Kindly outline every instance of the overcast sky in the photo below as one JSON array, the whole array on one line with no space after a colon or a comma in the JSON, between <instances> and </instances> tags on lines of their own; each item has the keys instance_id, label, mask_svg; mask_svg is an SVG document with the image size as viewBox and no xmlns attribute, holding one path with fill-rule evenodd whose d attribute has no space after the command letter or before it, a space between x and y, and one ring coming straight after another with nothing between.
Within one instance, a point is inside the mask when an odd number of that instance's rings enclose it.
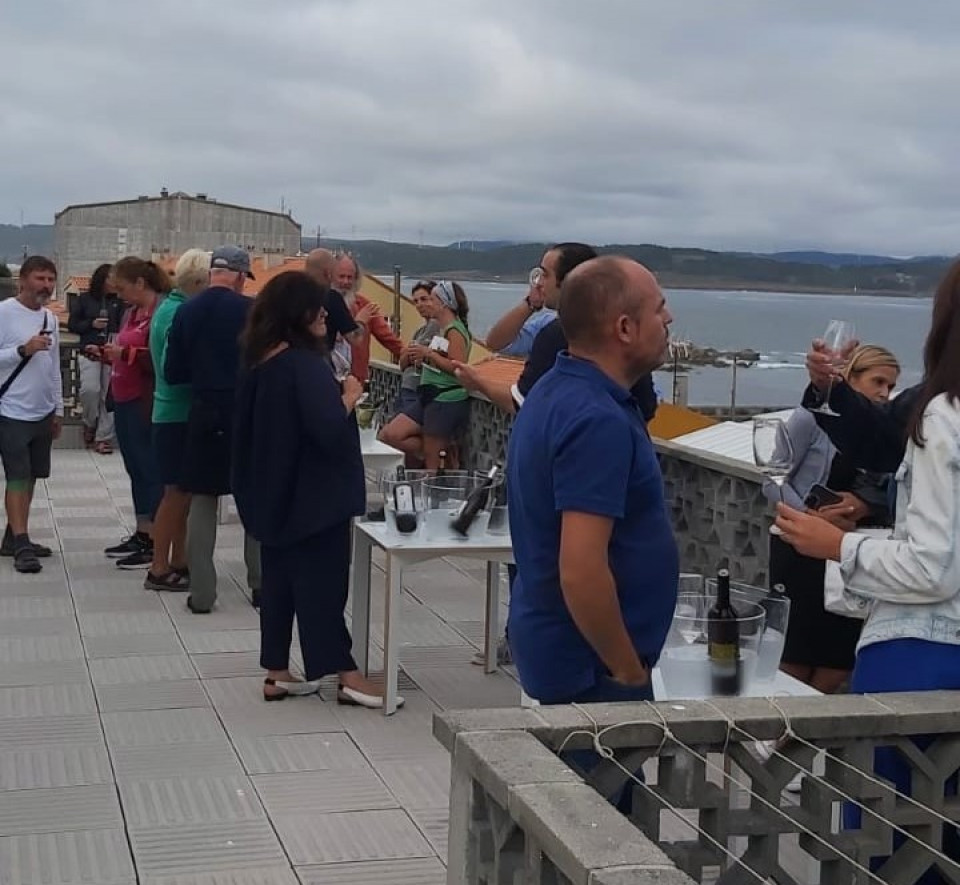
<instances>
[{"instance_id":1,"label":"overcast sky","mask_svg":"<svg viewBox=\"0 0 960 885\"><path fill-rule=\"evenodd\" d=\"M0 222L48 222L67 203L120 199L170 188L275 210L283 197L306 233L401 239L440 243L460 238L640 242L763 250L811 247L896 254L955 253L960 239L960 117L958 113L960 4L939 0L836 2L797 0L368 0L0 0L3 65L0 88Z\"/></svg>"}]
</instances>

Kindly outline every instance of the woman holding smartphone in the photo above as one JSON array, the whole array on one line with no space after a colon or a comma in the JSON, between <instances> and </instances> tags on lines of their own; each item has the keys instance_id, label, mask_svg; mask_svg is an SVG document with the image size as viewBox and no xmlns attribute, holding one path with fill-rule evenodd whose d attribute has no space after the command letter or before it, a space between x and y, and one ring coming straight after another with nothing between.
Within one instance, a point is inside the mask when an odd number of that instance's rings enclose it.
<instances>
[{"instance_id":1,"label":"woman holding smartphone","mask_svg":"<svg viewBox=\"0 0 960 885\"><path fill-rule=\"evenodd\" d=\"M847 681L852 670L862 622L828 612L823 606L825 561L801 555L777 535L770 534L770 584L783 584L791 600L791 611L780 669L823 693L834 693ZM855 470L835 449L810 412L798 407L787 421L787 430L794 448L796 463L781 491L769 480L764 487L765 496L774 504L782 501L794 509L813 513L843 530L868 525L881 526L891 523L887 503L887 477ZM901 367L892 353L877 345L862 345L852 353L843 374L849 386L877 402L887 401L897 382Z\"/></svg>"}]
</instances>

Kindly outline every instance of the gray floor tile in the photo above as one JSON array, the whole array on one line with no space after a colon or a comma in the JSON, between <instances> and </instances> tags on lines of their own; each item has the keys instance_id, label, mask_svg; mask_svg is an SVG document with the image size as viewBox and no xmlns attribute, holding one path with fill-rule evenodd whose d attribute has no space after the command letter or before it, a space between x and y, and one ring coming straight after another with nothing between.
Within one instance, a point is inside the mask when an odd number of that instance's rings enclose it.
<instances>
[{"instance_id":1,"label":"gray floor tile","mask_svg":"<svg viewBox=\"0 0 960 885\"><path fill-rule=\"evenodd\" d=\"M197 654L190 656L202 679L211 679L240 676L258 676L263 677L264 671L259 662L259 651L249 651L245 652L232 652Z\"/></svg>"},{"instance_id":2,"label":"gray floor tile","mask_svg":"<svg viewBox=\"0 0 960 885\"><path fill-rule=\"evenodd\" d=\"M345 771L318 771L281 774L255 775L253 780L264 806L272 818L289 815L396 808L399 804L370 767L363 769L357 768Z\"/></svg>"},{"instance_id":3,"label":"gray floor tile","mask_svg":"<svg viewBox=\"0 0 960 885\"><path fill-rule=\"evenodd\" d=\"M226 737L220 722L212 711L207 709L185 709L153 711L106 713L101 716L109 747L145 746L191 742L226 742Z\"/></svg>"},{"instance_id":4,"label":"gray floor tile","mask_svg":"<svg viewBox=\"0 0 960 885\"><path fill-rule=\"evenodd\" d=\"M401 805L408 809L423 808L446 808L448 804L450 777L450 767L447 760L439 760L426 764L406 762L391 763L379 762L375 764L376 770Z\"/></svg>"},{"instance_id":5,"label":"gray floor tile","mask_svg":"<svg viewBox=\"0 0 960 885\"><path fill-rule=\"evenodd\" d=\"M483 645L485 633L485 625L483 620L471 620L469 621L458 621L450 623L450 627L463 637L466 641L479 648Z\"/></svg>"},{"instance_id":6,"label":"gray floor tile","mask_svg":"<svg viewBox=\"0 0 960 885\"><path fill-rule=\"evenodd\" d=\"M0 598L0 620L5 622L11 619L60 617L64 616L73 617L73 605L69 597L39 598L28 596L5 596Z\"/></svg>"},{"instance_id":7,"label":"gray floor tile","mask_svg":"<svg viewBox=\"0 0 960 885\"><path fill-rule=\"evenodd\" d=\"M402 618L396 630L396 641L402 645L421 646L453 646L466 644L463 637L424 607L422 612L413 617ZM383 647L383 625L377 621L371 625L371 639Z\"/></svg>"},{"instance_id":8,"label":"gray floor tile","mask_svg":"<svg viewBox=\"0 0 960 885\"><path fill-rule=\"evenodd\" d=\"M287 699L280 703L265 703L259 699L252 700L248 708L239 707L219 708L220 716L232 738L255 736L305 734L343 731L343 726L331 705L313 697Z\"/></svg>"},{"instance_id":9,"label":"gray floor tile","mask_svg":"<svg viewBox=\"0 0 960 885\"><path fill-rule=\"evenodd\" d=\"M30 687L16 687L0 688L0 719L48 716L60 716L96 712L96 706L91 686L87 684L64 684Z\"/></svg>"},{"instance_id":10,"label":"gray floor tile","mask_svg":"<svg viewBox=\"0 0 960 885\"><path fill-rule=\"evenodd\" d=\"M23 581L23 575L6 575L0 566L0 591L8 597L28 596L35 599L69 599L70 595L65 576L59 564L54 560L48 562L47 571L38 575L33 575L29 584ZM48 580L34 580L39 577L45 578Z\"/></svg>"},{"instance_id":11,"label":"gray floor tile","mask_svg":"<svg viewBox=\"0 0 960 885\"><path fill-rule=\"evenodd\" d=\"M134 596L131 592L111 594L91 594L75 597L77 610L80 615L101 614L116 612L139 613L161 613L165 610L154 592L141 592Z\"/></svg>"},{"instance_id":12,"label":"gray floor tile","mask_svg":"<svg viewBox=\"0 0 960 885\"><path fill-rule=\"evenodd\" d=\"M235 738L234 744L246 770L252 774L263 774L331 770L365 769L369 765L351 738L346 733L321 733L317 734L299 734L279 736Z\"/></svg>"},{"instance_id":13,"label":"gray floor tile","mask_svg":"<svg viewBox=\"0 0 960 885\"><path fill-rule=\"evenodd\" d=\"M440 859L445 863L447 862L448 852L449 807L440 808L416 808L409 811L415 823L428 840Z\"/></svg>"},{"instance_id":14,"label":"gray floor tile","mask_svg":"<svg viewBox=\"0 0 960 885\"><path fill-rule=\"evenodd\" d=\"M252 705L262 702L264 679L262 672L255 676L228 677L208 680L204 683L214 705L219 709L248 708ZM308 700L305 698L298 698L294 701ZM290 698L285 703L290 704Z\"/></svg>"},{"instance_id":15,"label":"gray floor tile","mask_svg":"<svg viewBox=\"0 0 960 885\"><path fill-rule=\"evenodd\" d=\"M258 629L247 630L211 630L182 632L181 637L184 645L191 654L209 653L260 651L260 633Z\"/></svg>"},{"instance_id":16,"label":"gray floor tile","mask_svg":"<svg viewBox=\"0 0 960 885\"><path fill-rule=\"evenodd\" d=\"M53 744L102 742L103 737L98 714L94 714L62 717L52 716L45 716L33 718L0 718L0 746L7 750L16 747Z\"/></svg>"},{"instance_id":17,"label":"gray floor tile","mask_svg":"<svg viewBox=\"0 0 960 885\"><path fill-rule=\"evenodd\" d=\"M65 683L89 684L89 675L86 662L82 659L66 661L49 661L30 663L4 663L0 668L0 686L26 686L53 685Z\"/></svg>"},{"instance_id":18,"label":"gray floor tile","mask_svg":"<svg viewBox=\"0 0 960 885\"><path fill-rule=\"evenodd\" d=\"M437 858L414 858L385 861L367 861L299 867L296 871L302 885L446 885L446 869Z\"/></svg>"},{"instance_id":19,"label":"gray floor tile","mask_svg":"<svg viewBox=\"0 0 960 885\"><path fill-rule=\"evenodd\" d=\"M33 834L0 838L0 882L16 885L134 885L136 878L126 838L123 829L102 829L44 834Z\"/></svg>"},{"instance_id":20,"label":"gray floor tile","mask_svg":"<svg viewBox=\"0 0 960 885\"><path fill-rule=\"evenodd\" d=\"M70 636L79 636L76 618L71 611L71 614L47 617L32 617L0 618L0 637L25 637ZM44 601L53 602L59 599L49 599Z\"/></svg>"},{"instance_id":21,"label":"gray floor tile","mask_svg":"<svg viewBox=\"0 0 960 885\"><path fill-rule=\"evenodd\" d=\"M121 635L115 636L84 637L84 644L88 658L93 659L131 655L136 656L157 654L161 655L176 654L184 650L175 632L157 634L143 634L128 636Z\"/></svg>"},{"instance_id":22,"label":"gray floor tile","mask_svg":"<svg viewBox=\"0 0 960 885\"><path fill-rule=\"evenodd\" d=\"M112 750L111 755L117 780L156 780L186 777L219 777L242 776L244 771L233 749L227 742L193 742L162 745L118 747Z\"/></svg>"},{"instance_id":23,"label":"gray floor tile","mask_svg":"<svg viewBox=\"0 0 960 885\"><path fill-rule=\"evenodd\" d=\"M245 776L206 778L202 777L155 780L127 780L120 782L119 789L125 818L129 826L136 827L152 826L160 827L207 823L228 823L263 819L265 814L253 785Z\"/></svg>"},{"instance_id":24,"label":"gray floor tile","mask_svg":"<svg viewBox=\"0 0 960 885\"><path fill-rule=\"evenodd\" d=\"M486 674L481 667L468 667L455 669L423 668L408 668L411 678L437 703L445 709L519 706L520 688L517 682L503 672Z\"/></svg>"},{"instance_id":25,"label":"gray floor tile","mask_svg":"<svg viewBox=\"0 0 960 885\"><path fill-rule=\"evenodd\" d=\"M111 785L94 785L47 789L37 789L5 792L0 799L0 836L61 832L84 829L107 829L119 827L123 824L115 787Z\"/></svg>"},{"instance_id":26,"label":"gray floor tile","mask_svg":"<svg viewBox=\"0 0 960 885\"><path fill-rule=\"evenodd\" d=\"M478 649L470 645L459 645L457 646L438 646L428 647L404 646L399 649L399 659L401 665L410 669L419 668L457 668L470 665Z\"/></svg>"},{"instance_id":27,"label":"gray floor tile","mask_svg":"<svg viewBox=\"0 0 960 885\"><path fill-rule=\"evenodd\" d=\"M204 708L210 706L209 699L199 680L176 680L137 684L97 686L96 691L101 710L105 712L158 710L174 710L188 708Z\"/></svg>"},{"instance_id":28,"label":"gray floor tile","mask_svg":"<svg viewBox=\"0 0 960 885\"><path fill-rule=\"evenodd\" d=\"M118 612L111 614L89 614L79 616L81 632L86 636L124 636L132 634L158 634L174 630L168 617L162 613L134 613Z\"/></svg>"},{"instance_id":29,"label":"gray floor tile","mask_svg":"<svg viewBox=\"0 0 960 885\"><path fill-rule=\"evenodd\" d=\"M282 816L272 818L291 861L296 866L366 860L435 856L433 850L405 812L398 810L383 810L338 813Z\"/></svg>"},{"instance_id":30,"label":"gray floor tile","mask_svg":"<svg viewBox=\"0 0 960 885\"><path fill-rule=\"evenodd\" d=\"M27 662L83 661L83 647L74 624L74 633L65 635L40 635L6 636L0 637L0 662L6 663ZM10 620L7 625L16 624L20 620Z\"/></svg>"},{"instance_id":31,"label":"gray floor tile","mask_svg":"<svg viewBox=\"0 0 960 885\"><path fill-rule=\"evenodd\" d=\"M129 832L138 871L142 881L151 876L155 877L237 870L247 868L266 868L286 865L287 859L272 829L261 820L223 824L203 824L178 827L131 827Z\"/></svg>"},{"instance_id":32,"label":"gray floor tile","mask_svg":"<svg viewBox=\"0 0 960 885\"><path fill-rule=\"evenodd\" d=\"M231 604L229 610L224 610L224 598L220 597L214 610L208 618L202 618L195 615L179 606L171 607L171 614L178 630L185 634L196 632L210 632L259 630L259 614L245 601L243 606ZM170 599L176 600L179 596L171 596Z\"/></svg>"},{"instance_id":33,"label":"gray floor tile","mask_svg":"<svg viewBox=\"0 0 960 885\"><path fill-rule=\"evenodd\" d=\"M141 885L300 885L292 870L284 866L257 870L251 869L172 876L148 877L141 879Z\"/></svg>"},{"instance_id":34,"label":"gray floor tile","mask_svg":"<svg viewBox=\"0 0 960 885\"><path fill-rule=\"evenodd\" d=\"M116 658L106 658L90 661L90 673L94 684L100 686L188 679L195 678L196 674L189 658L184 654L172 655L128 656Z\"/></svg>"},{"instance_id":35,"label":"gray floor tile","mask_svg":"<svg viewBox=\"0 0 960 885\"><path fill-rule=\"evenodd\" d=\"M53 745L0 750L0 790L26 790L113 783L113 774L105 745L101 742L97 743L69 745Z\"/></svg>"}]
</instances>

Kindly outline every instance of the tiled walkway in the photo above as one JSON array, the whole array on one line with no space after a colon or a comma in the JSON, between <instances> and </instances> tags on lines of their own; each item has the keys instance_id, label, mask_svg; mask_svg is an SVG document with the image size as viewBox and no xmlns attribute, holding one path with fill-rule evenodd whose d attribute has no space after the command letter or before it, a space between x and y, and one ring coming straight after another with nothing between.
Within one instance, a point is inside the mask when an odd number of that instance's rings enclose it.
<instances>
[{"instance_id":1,"label":"tiled walkway","mask_svg":"<svg viewBox=\"0 0 960 885\"><path fill-rule=\"evenodd\" d=\"M132 518L128 484L119 458L57 450L53 478L39 490L32 520L34 538L56 549L40 576L18 576L9 560L0 560L0 884L9 885L343 885L433 885L444 881L449 762L430 732L432 713L442 708L518 704L518 686L506 672L488 676L469 662L482 638L484 564L444 560L408 570L401 626L401 690L408 704L389 720L374 712L337 706L329 683L318 697L265 704L260 699L258 617L244 596L241 535L235 520L221 527L218 555L222 567L218 606L211 616L194 616L186 610L184 594L158 594L142 590L143 572L121 573L100 552L127 532Z\"/></svg>"}]
</instances>

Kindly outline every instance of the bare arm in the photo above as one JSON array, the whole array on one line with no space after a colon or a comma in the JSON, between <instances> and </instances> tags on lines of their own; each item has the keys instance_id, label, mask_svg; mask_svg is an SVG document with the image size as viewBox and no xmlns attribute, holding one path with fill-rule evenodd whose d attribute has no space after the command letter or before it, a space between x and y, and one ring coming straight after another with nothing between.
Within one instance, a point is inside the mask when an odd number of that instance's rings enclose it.
<instances>
[{"instance_id":1,"label":"bare arm","mask_svg":"<svg viewBox=\"0 0 960 885\"><path fill-rule=\"evenodd\" d=\"M509 346L517 337L527 320L532 316L533 312L525 301L521 301L500 318L489 331L485 340L486 345L490 350L499 351Z\"/></svg>"},{"instance_id":2,"label":"bare arm","mask_svg":"<svg viewBox=\"0 0 960 885\"><path fill-rule=\"evenodd\" d=\"M592 514L565 511L562 515L559 568L561 588L566 605L577 627L599 656L615 679L630 684L647 684L649 673L637 654L623 620L614 577L609 565L607 553L614 523L613 519Z\"/></svg>"}]
</instances>

